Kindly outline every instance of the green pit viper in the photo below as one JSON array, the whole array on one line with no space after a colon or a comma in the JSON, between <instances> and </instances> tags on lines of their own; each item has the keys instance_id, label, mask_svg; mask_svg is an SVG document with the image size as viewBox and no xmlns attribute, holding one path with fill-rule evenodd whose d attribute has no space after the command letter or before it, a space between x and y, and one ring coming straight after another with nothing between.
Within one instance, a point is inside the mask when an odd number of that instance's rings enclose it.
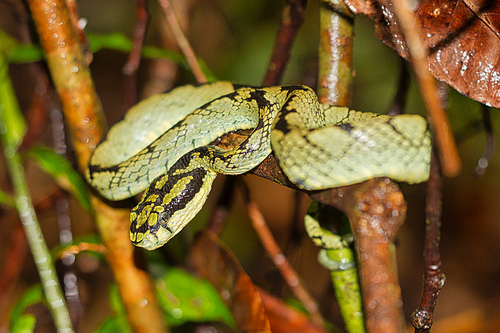
<instances>
[{"instance_id":1,"label":"green pit viper","mask_svg":"<svg viewBox=\"0 0 500 333\"><path fill-rule=\"evenodd\" d=\"M160 247L180 231L201 209L210 191L212 183L218 173L233 175L245 173L257 166L273 151L285 175L299 188L306 190L318 190L353 184L375 177L388 177L398 181L417 183L427 180L429 172L431 139L427 122L423 117L416 115L390 116L352 110L320 103L313 90L305 86L266 87L262 88L241 86L226 82L216 82L197 86L181 86L167 93L153 96L132 107L123 120L111 128L106 137L96 148L90 160L86 173L86 179L104 197L111 200L122 200L146 190L140 202L131 212L130 236L133 243L150 250ZM224 134L246 129L254 129L248 137L234 148L227 150L209 144Z\"/></svg>"}]
</instances>

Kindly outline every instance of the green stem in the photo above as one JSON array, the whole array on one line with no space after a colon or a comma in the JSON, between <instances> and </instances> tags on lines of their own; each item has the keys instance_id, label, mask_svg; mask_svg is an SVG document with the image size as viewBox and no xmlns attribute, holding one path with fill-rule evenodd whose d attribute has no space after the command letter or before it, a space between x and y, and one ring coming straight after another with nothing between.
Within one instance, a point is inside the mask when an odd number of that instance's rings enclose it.
<instances>
[{"instance_id":1,"label":"green stem","mask_svg":"<svg viewBox=\"0 0 500 333\"><path fill-rule=\"evenodd\" d=\"M48 306L52 314L58 332L73 332L69 314L51 258L50 253L44 240L30 197L20 156L17 150L20 139L15 133L17 130L13 128L15 123L8 120L13 118L15 114L19 114L19 108L10 79L8 75L8 68L4 56L0 52L0 136L1 142L4 147L4 153L9 171L12 179L16 201L16 206L38 271L45 294Z\"/></svg>"},{"instance_id":2,"label":"green stem","mask_svg":"<svg viewBox=\"0 0 500 333\"><path fill-rule=\"evenodd\" d=\"M337 301L338 301L341 313L344 320L347 332L365 332L361 298L359 284L357 268L356 267L344 270L331 271L331 277ZM338 249L329 249L325 251L329 259L347 266L355 262L355 256L350 247L346 247Z\"/></svg>"}]
</instances>

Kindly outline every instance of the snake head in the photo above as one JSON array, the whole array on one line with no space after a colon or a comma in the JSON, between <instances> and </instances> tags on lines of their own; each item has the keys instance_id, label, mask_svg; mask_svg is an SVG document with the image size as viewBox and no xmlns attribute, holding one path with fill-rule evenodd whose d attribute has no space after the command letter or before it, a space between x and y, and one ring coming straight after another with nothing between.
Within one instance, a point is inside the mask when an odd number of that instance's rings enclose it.
<instances>
[{"instance_id":1,"label":"snake head","mask_svg":"<svg viewBox=\"0 0 500 333\"><path fill-rule=\"evenodd\" d=\"M134 245L150 250L156 249L162 246L177 233L181 230L180 229L175 232L168 225L170 218L170 214L165 211L160 211L163 206L155 206L152 204L140 207L141 203L137 207L132 210L130 217L131 222L130 229L130 238Z\"/></svg>"},{"instance_id":2,"label":"snake head","mask_svg":"<svg viewBox=\"0 0 500 333\"><path fill-rule=\"evenodd\" d=\"M153 181L140 202L132 211L130 215L130 239L135 245L151 251L162 246L183 229L201 209L206 200L216 173L199 167L190 167L190 163L182 172L172 175L174 167L165 175L159 177Z\"/></svg>"}]
</instances>

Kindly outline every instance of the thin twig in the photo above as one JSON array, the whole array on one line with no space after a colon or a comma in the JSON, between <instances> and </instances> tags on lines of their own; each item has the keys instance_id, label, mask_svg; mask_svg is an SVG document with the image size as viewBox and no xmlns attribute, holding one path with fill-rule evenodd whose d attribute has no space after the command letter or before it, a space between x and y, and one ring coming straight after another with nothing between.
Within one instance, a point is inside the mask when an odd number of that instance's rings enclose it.
<instances>
[{"instance_id":1,"label":"thin twig","mask_svg":"<svg viewBox=\"0 0 500 333\"><path fill-rule=\"evenodd\" d=\"M496 138L493 127L492 122L490 108L483 104L481 108L482 114L482 122L486 137L486 146L484 152L482 156L478 161L477 166L475 170L476 175L480 176L484 175L489 164L489 161L493 155L495 148L495 144Z\"/></svg>"},{"instance_id":2,"label":"thin twig","mask_svg":"<svg viewBox=\"0 0 500 333\"><path fill-rule=\"evenodd\" d=\"M280 83L289 60L292 47L300 28L304 22L307 0L287 0L285 7L282 14L280 26L277 35L273 51L263 83L264 86L276 85Z\"/></svg>"},{"instance_id":3,"label":"thin twig","mask_svg":"<svg viewBox=\"0 0 500 333\"><path fill-rule=\"evenodd\" d=\"M444 108L438 94L435 80L428 69L427 61L428 49L422 42L415 16L410 10L405 7L405 1L401 0L395 0L393 3L400 28L406 42L414 72L425 104L429 113L435 141L436 141L442 169L445 175L451 177L455 176L460 172L461 164L457 149Z\"/></svg>"},{"instance_id":4,"label":"thin twig","mask_svg":"<svg viewBox=\"0 0 500 333\"><path fill-rule=\"evenodd\" d=\"M425 267L423 291L420 305L413 313L411 319L412 324L415 328L415 332L420 333L429 332L433 323L433 313L435 308L438 295L445 283L446 279L441 270L441 257L439 248L441 233L440 235L441 217L442 183L440 166L435 154L432 153L430 175L427 185L426 210L426 227L424 253L424 259Z\"/></svg>"},{"instance_id":5,"label":"thin twig","mask_svg":"<svg viewBox=\"0 0 500 333\"><path fill-rule=\"evenodd\" d=\"M136 13L136 23L133 36L133 46L127 61L122 70L125 76L125 108L128 109L137 102L137 71L139 67L141 59L141 51L144 41L149 19L149 15L147 9L147 0L137 0Z\"/></svg>"},{"instance_id":6,"label":"thin twig","mask_svg":"<svg viewBox=\"0 0 500 333\"><path fill-rule=\"evenodd\" d=\"M172 31L172 32L176 39L181 50L190 66L192 71L195 78L198 83L203 83L207 82L207 79L201 68L196 56L192 48L182 30L175 14L173 11L169 0L158 0L158 2Z\"/></svg>"},{"instance_id":7,"label":"thin twig","mask_svg":"<svg viewBox=\"0 0 500 333\"><path fill-rule=\"evenodd\" d=\"M406 61L400 57L400 62L401 66L397 89L396 93L393 100L392 104L388 112L389 115L393 116L398 115L404 113L404 109L406 105L407 98L408 92L410 85L410 74L408 69L406 65Z\"/></svg>"},{"instance_id":8,"label":"thin twig","mask_svg":"<svg viewBox=\"0 0 500 333\"><path fill-rule=\"evenodd\" d=\"M301 302L309 313L310 313L312 321L316 324L324 328L324 320L319 312L319 308L316 302L309 294L304 287L297 273L285 257L268 227L262 214L255 203L249 198L248 189L246 185L243 191L248 213L251 220L252 224L266 251L275 265L278 269L292 291Z\"/></svg>"}]
</instances>

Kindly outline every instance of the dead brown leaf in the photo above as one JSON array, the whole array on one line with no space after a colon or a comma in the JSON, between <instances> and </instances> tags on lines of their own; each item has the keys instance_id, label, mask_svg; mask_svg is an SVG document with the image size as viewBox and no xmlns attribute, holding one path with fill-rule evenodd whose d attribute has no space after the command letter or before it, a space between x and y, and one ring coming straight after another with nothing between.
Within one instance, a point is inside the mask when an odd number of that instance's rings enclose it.
<instances>
[{"instance_id":1,"label":"dead brown leaf","mask_svg":"<svg viewBox=\"0 0 500 333\"><path fill-rule=\"evenodd\" d=\"M491 0L422 0L415 10L423 41L429 48L428 66L431 71L437 79L448 84L464 95L487 105L500 108L500 2ZM404 57L408 56L407 49L398 27L391 1L385 0L374 1L364 0L344 0L353 12L367 15L376 21L377 37Z\"/></svg>"}]
</instances>

